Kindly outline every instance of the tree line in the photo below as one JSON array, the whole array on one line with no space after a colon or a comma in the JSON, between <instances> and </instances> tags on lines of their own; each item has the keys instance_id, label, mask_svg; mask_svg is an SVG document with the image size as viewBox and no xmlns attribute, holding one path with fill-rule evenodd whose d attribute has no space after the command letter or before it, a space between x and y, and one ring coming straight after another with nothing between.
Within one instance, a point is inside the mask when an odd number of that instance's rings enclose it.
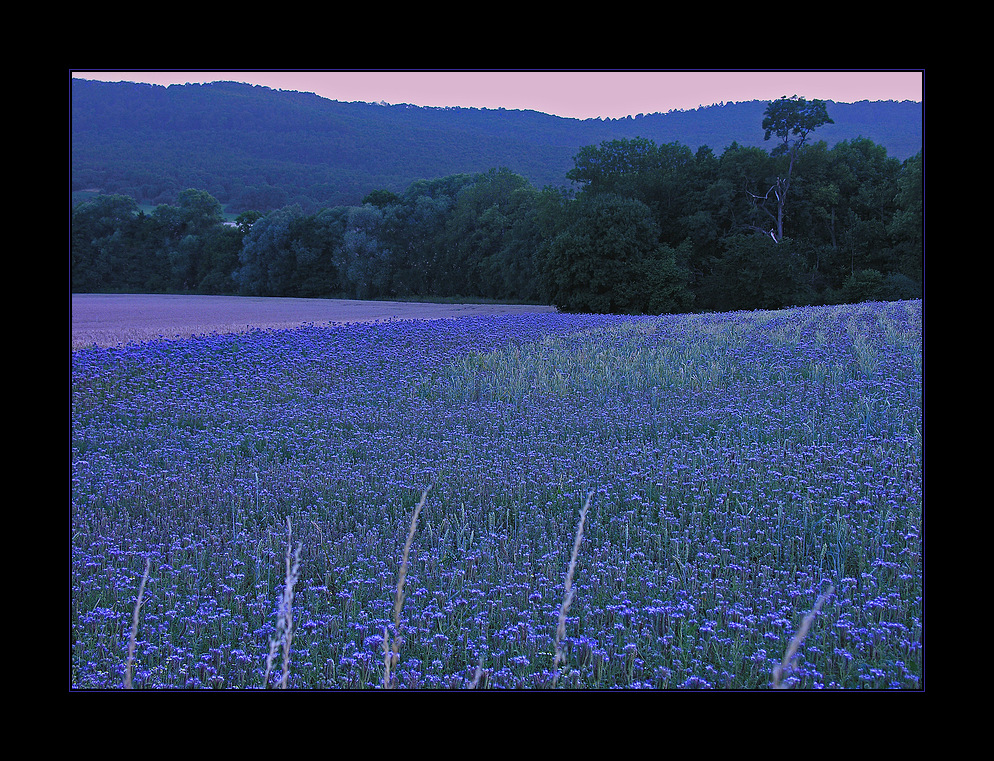
<instances>
[{"instance_id":1,"label":"tree line","mask_svg":"<svg viewBox=\"0 0 994 761\"><path fill-rule=\"evenodd\" d=\"M617 139L581 148L568 175L576 189L535 188L524 177L504 168L413 182L404 192L372 191L357 205L328 207L311 214L294 204L265 213L245 212L226 225L221 204L205 190L181 191L175 205L162 204L145 214L128 195L102 195L75 205L71 214L71 287L74 292L162 292L374 299L457 298L551 303L565 311L637 313L770 309L793 305L918 298L923 293L923 152L903 161L888 157L886 149L863 137L829 145L811 140L816 128L830 121L823 103L795 97L769 103L763 124L767 137L779 140L772 150L733 143L719 155L705 145L694 151L678 142L659 144L645 138Z\"/></svg>"}]
</instances>

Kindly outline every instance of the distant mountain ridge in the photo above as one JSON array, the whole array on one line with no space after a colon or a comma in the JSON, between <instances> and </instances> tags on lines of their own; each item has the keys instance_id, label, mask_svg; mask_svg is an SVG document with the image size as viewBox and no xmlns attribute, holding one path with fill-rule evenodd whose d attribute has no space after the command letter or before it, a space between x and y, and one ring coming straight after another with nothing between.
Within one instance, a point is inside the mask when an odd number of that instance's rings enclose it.
<instances>
[{"instance_id":1,"label":"distant mountain ridge","mask_svg":"<svg viewBox=\"0 0 994 761\"><path fill-rule=\"evenodd\" d=\"M569 185L565 177L581 147L615 139L641 137L660 144L678 142L694 150L706 144L719 156L732 142L771 150L773 141L764 141L761 124L768 101L733 103L619 119L570 119L532 111L426 107L340 102L305 93L228 82L164 86L73 79L71 101L72 191L91 190L129 195L144 203L171 203L178 192L189 187L208 191L232 212L251 208L265 211L298 202L308 213L324 207L358 204L371 190L386 189L400 194L414 181L505 167L525 177L536 187ZM812 137L831 145L863 136L886 148L888 155L903 161L922 150L923 112L922 103L887 101L847 104L828 101L828 114L836 123L819 128Z\"/></svg>"}]
</instances>

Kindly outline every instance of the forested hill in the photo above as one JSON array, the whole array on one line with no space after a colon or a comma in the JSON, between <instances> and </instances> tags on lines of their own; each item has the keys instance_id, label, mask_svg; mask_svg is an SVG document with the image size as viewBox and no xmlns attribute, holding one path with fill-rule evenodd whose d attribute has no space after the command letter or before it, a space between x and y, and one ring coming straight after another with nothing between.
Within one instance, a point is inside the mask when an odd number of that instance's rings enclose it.
<instances>
[{"instance_id":1,"label":"forested hill","mask_svg":"<svg viewBox=\"0 0 994 761\"><path fill-rule=\"evenodd\" d=\"M180 191L189 188L207 191L231 212L252 209L266 211L298 203L306 213L333 206L355 205L372 190L387 189L401 194L413 181L506 167L539 187L568 185L566 177L580 148L615 139L641 137L659 144L678 142L694 150L707 145L719 156L731 143L772 149L774 142L763 140L762 120L767 101L733 103L611 120L562 118L533 111L395 106L332 101L316 95L227 82L204 85L164 86L72 80L72 191L90 190L131 196L141 203L173 203ZM828 112L835 124L820 127L815 138L832 145L863 136L886 148L888 156L904 161L922 150L922 104L911 102L829 103Z\"/></svg>"}]
</instances>

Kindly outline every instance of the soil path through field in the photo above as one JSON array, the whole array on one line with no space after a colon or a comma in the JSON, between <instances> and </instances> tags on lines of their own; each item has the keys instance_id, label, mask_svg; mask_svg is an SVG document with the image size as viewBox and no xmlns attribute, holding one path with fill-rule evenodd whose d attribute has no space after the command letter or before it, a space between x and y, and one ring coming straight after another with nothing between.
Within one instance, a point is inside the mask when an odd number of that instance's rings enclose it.
<instances>
[{"instance_id":1,"label":"soil path through field","mask_svg":"<svg viewBox=\"0 0 994 761\"><path fill-rule=\"evenodd\" d=\"M449 318L483 314L504 314L556 312L552 306L477 304L446 304L323 299L166 295L72 294L71 301L72 350L95 345L103 347L166 338L187 338L194 335L243 332L255 329L286 329L309 324L324 325L340 323Z\"/></svg>"}]
</instances>

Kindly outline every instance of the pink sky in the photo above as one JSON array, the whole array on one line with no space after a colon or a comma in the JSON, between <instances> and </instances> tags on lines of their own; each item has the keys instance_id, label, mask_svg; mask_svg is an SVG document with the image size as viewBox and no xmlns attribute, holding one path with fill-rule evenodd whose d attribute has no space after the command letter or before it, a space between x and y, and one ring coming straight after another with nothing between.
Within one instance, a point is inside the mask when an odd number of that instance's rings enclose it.
<instances>
[{"instance_id":1,"label":"pink sky","mask_svg":"<svg viewBox=\"0 0 994 761\"><path fill-rule=\"evenodd\" d=\"M924 70L858 70L760 71L756 70L574 71L466 71L221 70L201 71L169 70L125 71L71 70L72 77L108 81L144 82L163 85L233 80L278 89L312 92L331 100L398 103L409 103L421 106L455 106L485 108L529 109L566 117L585 118L616 118L710 105L714 103L777 99L785 94L848 103L864 100L923 101Z\"/></svg>"}]
</instances>

